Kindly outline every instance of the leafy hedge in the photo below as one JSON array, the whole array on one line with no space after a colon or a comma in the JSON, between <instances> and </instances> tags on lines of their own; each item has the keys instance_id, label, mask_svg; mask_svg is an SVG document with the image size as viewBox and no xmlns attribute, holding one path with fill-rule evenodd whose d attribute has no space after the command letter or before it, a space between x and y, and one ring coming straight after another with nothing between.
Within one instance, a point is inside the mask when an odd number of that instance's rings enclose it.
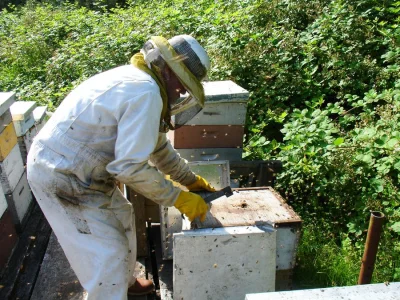
<instances>
[{"instance_id":1,"label":"leafy hedge","mask_svg":"<svg viewBox=\"0 0 400 300\"><path fill-rule=\"evenodd\" d=\"M185 33L195 35L207 49L212 59L211 80L230 79L252 92L248 107L244 153L246 159L265 159L276 158L284 161L284 170L279 176L277 187L304 220L304 233L299 252L297 283L302 285L323 286L355 284L366 235L370 210L380 210L387 216L374 278L376 282L400 280L400 198L399 194L400 160L399 98L400 94L400 36L399 21L400 1L352 0L331 1L325 0L252 0L228 1L198 0L188 3L184 0L152 2L140 0L127 2L127 7L108 10L99 5L93 10L69 4L36 3L30 0L24 7L11 7L0 14L0 90L15 90L20 98L37 102L55 108L73 87L94 74L128 62L130 58L152 34L168 36Z\"/></svg>"}]
</instances>

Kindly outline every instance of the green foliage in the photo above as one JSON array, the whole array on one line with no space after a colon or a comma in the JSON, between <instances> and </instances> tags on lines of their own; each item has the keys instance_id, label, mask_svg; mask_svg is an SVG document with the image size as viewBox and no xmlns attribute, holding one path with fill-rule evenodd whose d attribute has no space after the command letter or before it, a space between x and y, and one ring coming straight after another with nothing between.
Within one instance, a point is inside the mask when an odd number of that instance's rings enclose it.
<instances>
[{"instance_id":1,"label":"green foliage","mask_svg":"<svg viewBox=\"0 0 400 300\"><path fill-rule=\"evenodd\" d=\"M190 2L179 0L149 1L133 0L127 2L127 7L107 10L106 6L110 1L78 1L94 10L65 2L49 1L45 4L31 1L24 7L12 7L0 13L0 90L14 90L21 99L30 100L56 108L69 91L88 77L118 65L129 63L129 59L151 35L171 36L186 33L194 35L206 48L212 59L211 80L232 80L250 91L244 150L245 159L281 159L285 168L278 178L277 187L304 220L304 233L299 250L298 274L301 285L326 286L355 284L366 235L370 210L380 210L387 215L374 277L375 282L400 280L400 196L399 192L400 168L400 46L400 2L391 0L312 0L254 0L228 1L198 0Z\"/></svg>"}]
</instances>

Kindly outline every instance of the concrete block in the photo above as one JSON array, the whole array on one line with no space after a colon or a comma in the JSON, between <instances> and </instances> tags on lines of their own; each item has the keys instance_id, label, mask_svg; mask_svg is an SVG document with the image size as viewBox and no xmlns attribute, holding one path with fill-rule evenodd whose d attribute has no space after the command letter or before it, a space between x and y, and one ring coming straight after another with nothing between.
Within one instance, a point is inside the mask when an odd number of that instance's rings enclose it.
<instances>
[{"instance_id":1,"label":"concrete block","mask_svg":"<svg viewBox=\"0 0 400 300\"><path fill-rule=\"evenodd\" d=\"M5 161L0 162L0 180L2 187L4 193L6 194L11 193L16 187L21 177L24 172L24 166L20 150L18 144L16 144L9 154L4 160Z\"/></svg>"},{"instance_id":2,"label":"concrete block","mask_svg":"<svg viewBox=\"0 0 400 300\"><path fill-rule=\"evenodd\" d=\"M242 300L249 293L275 291L276 238L276 232L273 228L266 226L242 226L236 227L192 230L174 234L174 264L173 277L174 299L219 299Z\"/></svg>"},{"instance_id":3,"label":"concrete block","mask_svg":"<svg viewBox=\"0 0 400 300\"><path fill-rule=\"evenodd\" d=\"M21 177L16 187L13 192L5 195L10 212L13 218L14 224L16 225L17 229L20 228L25 220L25 217L27 214L33 198L27 179L26 174L26 170Z\"/></svg>"},{"instance_id":4,"label":"concrete block","mask_svg":"<svg viewBox=\"0 0 400 300\"><path fill-rule=\"evenodd\" d=\"M17 143L17 138L13 123L10 123L0 134L0 161L3 161L14 147Z\"/></svg>"},{"instance_id":5,"label":"concrete block","mask_svg":"<svg viewBox=\"0 0 400 300\"><path fill-rule=\"evenodd\" d=\"M396 300L400 299L400 282L392 282L387 283L360 285L341 287L337 287L317 289L309 289L292 291L276 292L269 293L249 294L246 295L245 300L291 300L295 299L320 300L365 300L369 299L380 300Z\"/></svg>"},{"instance_id":6,"label":"concrete block","mask_svg":"<svg viewBox=\"0 0 400 300\"><path fill-rule=\"evenodd\" d=\"M17 101L12 104L10 108L17 136L22 136L34 125L35 121L33 114L33 111L36 107L36 103L33 101Z\"/></svg>"},{"instance_id":7,"label":"concrete block","mask_svg":"<svg viewBox=\"0 0 400 300\"><path fill-rule=\"evenodd\" d=\"M182 157L189 161L212 161L219 160L238 161L242 160L242 152L243 152L242 148L201 148L197 149L176 149L181 156Z\"/></svg>"},{"instance_id":8,"label":"concrete block","mask_svg":"<svg viewBox=\"0 0 400 300\"><path fill-rule=\"evenodd\" d=\"M2 116L10 107L15 101L15 93L13 92L0 92L0 116Z\"/></svg>"}]
</instances>

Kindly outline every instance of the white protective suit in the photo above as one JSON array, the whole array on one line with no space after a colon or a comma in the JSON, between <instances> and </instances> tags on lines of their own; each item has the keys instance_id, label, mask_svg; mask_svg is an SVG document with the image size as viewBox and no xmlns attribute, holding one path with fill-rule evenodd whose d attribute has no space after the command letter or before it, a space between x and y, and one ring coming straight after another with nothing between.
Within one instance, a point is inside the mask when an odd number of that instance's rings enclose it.
<instances>
[{"instance_id":1,"label":"white protective suit","mask_svg":"<svg viewBox=\"0 0 400 300\"><path fill-rule=\"evenodd\" d=\"M126 65L97 75L84 82L68 95L48 122L35 139L28 156L27 169L29 182L37 201L50 224L70 263L81 283L88 293L88 299L127 299L127 288L136 281L132 276L135 267L136 255L136 235L134 225L132 206L116 186L115 180L120 181L150 199L165 206L172 206L180 193L180 189L175 187L159 172L148 164L149 159L162 173L171 175L172 179L184 185L189 185L195 181L195 175L190 171L186 161L179 156L167 139L165 133L159 134L160 117L163 105L158 86L150 76L131 65Z\"/></svg>"}]
</instances>

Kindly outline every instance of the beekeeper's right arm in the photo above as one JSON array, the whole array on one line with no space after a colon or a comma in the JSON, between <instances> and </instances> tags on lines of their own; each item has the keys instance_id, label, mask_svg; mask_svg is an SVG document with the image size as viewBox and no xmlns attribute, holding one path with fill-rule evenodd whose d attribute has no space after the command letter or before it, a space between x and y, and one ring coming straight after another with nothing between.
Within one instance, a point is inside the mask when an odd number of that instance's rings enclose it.
<instances>
[{"instance_id":1,"label":"beekeeper's right arm","mask_svg":"<svg viewBox=\"0 0 400 300\"><path fill-rule=\"evenodd\" d=\"M159 93L158 86L150 82L142 83L133 81L121 83L119 88L124 94L127 100L123 101L115 113L115 116L118 122L118 134L115 146L115 159L107 165L107 171L115 176L117 180L127 185L135 191L152 200L164 206L171 206L176 203L177 208L183 213L187 214L192 219L199 214L203 219L208 208L203 199L199 196L195 194L187 192L183 192L176 187L159 172L148 164L150 156L156 148L159 134L160 117L162 108L162 101Z\"/></svg>"}]
</instances>

